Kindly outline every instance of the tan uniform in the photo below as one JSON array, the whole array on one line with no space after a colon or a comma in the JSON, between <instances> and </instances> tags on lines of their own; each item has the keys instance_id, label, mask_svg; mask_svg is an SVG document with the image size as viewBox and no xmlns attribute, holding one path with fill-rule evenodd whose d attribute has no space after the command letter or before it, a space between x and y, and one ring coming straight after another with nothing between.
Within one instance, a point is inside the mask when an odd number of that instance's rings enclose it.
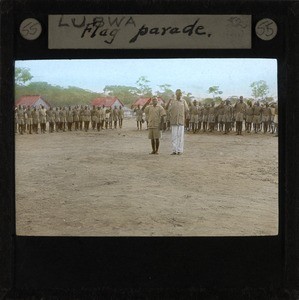
<instances>
[{"instance_id":1,"label":"tan uniform","mask_svg":"<svg viewBox=\"0 0 299 300\"><path fill-rule=\"evenodd\" d=\"M100 120L101 122L105 120L105 108L101 107L103 108L100 108Z\"/></svg>"},{"instance_id":2,"label":"tan uniform","mask_svg":"<svg viewBox=\"0 0 299 300\"><path fill-rule=\"evenodd\" d=\"M96 109L92 109L91 112L91 121L97 123L97 110Z\"/></svg>"},{"instance_id":3,"label":"tan uniform","mask_svg":"<svg viewBox=\"0 0 299 300\"><path fill-rule=\"evenodd\" d=\"M55 112L55 122L58 123L60 122L60 115L59 110L56 109Z\"/></svg>"},{"instance_id":4,"label":"tan uniform","mask_svg":"<svg viewBox=\"0 0 299 300\"><path fill-rule=\"evenodd\" d=\"M52 109L49 109L49 111L48 109L46 113L47 117L47 121L50 123L54 123L55 121L55 113Z\"/></svg>"},{"instance_id":5,"label":"tan uniform","mask_svg":"<svg viewBox=\"0 0 299 300\"><path fill-rule=\"evenodd\" d=\"M67 121L68 123L72 123L74 120L73 116L73 112L70 108L68 111L67 109L66 115Z\"/></svg>"},{"instance_id":6,"label":"tan uniform","mask_svg":"<svg viewBox=\"0 0 299 300\"><path fill-rule=\"evenodd\" d=\"M109 125L110 115L111 114L110 109L105 109L105 128L107 129Z\"/></svg>"},{"instance_id":7,"label":"tan uniform","mask_svg":"<svg viewBox=\"0 0 299 300\"><path fill-rule=\"evenodd\" d=\"M80 113L78 108L74 108L73 111L73 121L75 122L79 122L80 119L79 114Z\"/></svg>"},{"instance_id":8,"label":"tan uniform","mask_svg":"<svg viewBox=\"0 0 299 300\"><path fill-rule=\"evenodd\" d=\"M39 110L39 115L40 123L46 123L46 109L42 108Z\"/></svg>"},{"instance_id":9,"label":"tan uniform","mask_svg":"<svg viewBox=\"0 0 299 300\"><path fill-rule=\"evenodd\" d=\"M81 131L83 128L84 114L84 109L82 106L79 111L79 125Z\"/></svg>"},{"instance_id":10,"label":"tan uniform","mask_svg":"<svg viewBox=\"0 0 299 300\"><path fill-rule=\"evenodd\" d=\"M97 119L98 120L97 116L97 112L96 108L94 108L90 111L91 113L91 117L92 129L95 129L96 127L97 121L98 123Z\"/></svg>"},{"instance_id":11,"label":"tan uniform","mask_svg":"<svg viewBox=\"0 0 299 300\"><path fill-rule=\"evenodd\" d=\"M217 109L217 121L220 122L218 123L223 122L224 108L222 104L218 106Z\"/></svg>"},{"instance_id":12,"label":"tan uniform","mask_svg":"<svg viewBox=\"0 0 299 300\"><path fill-rule=\"evenodd\" d=\"M259 106L253 106L253 123L256 124L260 124L261 120L261 114L262 108Z\"/></svg>"},{"instance_id":13,"label":"tan uniform","mask_svg":"<svg viewBox=\"0 0 299 300\"><path fill-rule=\"evenodd\" d=\"M268 107L263 107L261 111L262 115L262 122L269 122L271 117L271 109Z\"/></svg>"},{"instance_id":14,"label":"tan uniform","mask_svg":"<svg viewBox=\"0 0 299 300\"><path fill-rule=\"evenodd\" d=\"M209 106L208 113L208 122L210 123L214 123L215 121L215 108L216 107L212 106L210 108Z\"/></svg>"},{"instance_id":15,"label":"tan uniform","mask_svg":"<svg viewBox=\"0 0 299 300\"><path fill-rule=\"evenodd\" d=\"M33 110L31 116L32 114L33 123L34 125L38 125L39 121L39 112L37 110Z\"/></svg>"},{"instance_id":16,"label":"tan uniform","mask_svg":"<svg viewBox=\"0 0 299 300\"><path fill-rule=\"evenodd\" d=\"M228 123L232 121L232 107L229 105L224 105L223 110L223 122Z\"/></svg>"},{"instance_id":17,"label":"tan uniform","mask_svg":"<svg viewBox=\"0 0 299 300\"><path fill-rule=\"evenodd\" d=\"M38 111L34 109L31 114L32 115L33 123L33 131L36 133L38 133L39 116L39 112Z\"/></svg>"},{"instance_id":18,"label":"tan uniform","mask_svg":"<svg viewBox=\"0 0 299 300\"><path fill-rule=\"evenodd\" d=\"M202 121L204 122L208 122L208 108L206 107L205 106L202 110Z\"/></svg>"},{"instance_id":19,"label":"tan uniform","mask_svg":"<svg viewBox=\"0 0 299 300\"><path fill-rule=\"evenodd\" d=\"M191 114L190 121L192 123L198 123L199 119L199 107L196 105L192 105L190 108L190 116Z\"/></svg>"},{"instance_id":20,"label":"tan uniform","mask_svg":"<svg viewBox=\"0 0 299 300\"><path fill-rule=\"evenodd\" d=\"M136 116L136 120L137 122L141 122L142 121L143 113L142 109L137 109L139 108L135 109Z\"/></svg>"},{"instance_id":21,"label":"tan uniform","mask_svg":"<svg viewBox=\"0 0 299 300\"><path fill-rule=\"evenodd\" d=\"M64 109L63 109L59 111L60 118L60 122L65 123L67 122L66 114L66 110Z\"/></svg>"},{"instance_id":22,"label":"tan uniform","mask_svg":"<svg viewBox=\"0 0 299 300\"><path fill-rule=\"evenodd\" d=\"M23 108L19 107L16 112L17 119L18 129L21 134L23 134L23 133L25 129L25 119L24 112Z\"/></svg>"},{"instance_id":23,"label":"tan uniform","mask_svg":"<svg viewBox=\"0 0 299 300\"><path fill-rule=\"evenodd\" d=\"M20 125L24 125L25 123L24 110L21 108L17 110L17 116L18 124Z\"/></svg>"},{"instance_id":24,"label":"tan uniform","mask_svg":"<svg viewBox=\"0 0 299 300\"><path fill-rule=\"evenodd\" d=\"M104 124L106 113L106 109L103 107L101 107L100 110L100 126L103 130Z\"/></svg>"},{"instance_id":25,"label":"tan uniform","mask_svg":"<svg viewBox=\"0 0 299 300\"><path fill-rule=\"evenodd\" d=\"M251 123L252 123L253 119L253 107L248 106L246 109L245 115L246 121L246 122Z\"/></svg>"},{"instance_id":26,"label":"tan uniform","mask_svg":"<svg viewBox=\"0 0 299 300\"><path fill-rule=\"evenodd\" d=\"M246 109L247 105L243 102L240 102L236 103L236 104L234 108L234 113L235 121L238 122L243 122L246 111Z\"/></svg>"},{"instance_id":27,"label":"tan uniform","mask_svg":"<svg viewBox=\"0 0 299 300\"><path fill-rule=\"evenodd\" d=\"M124 117L124 110L123 109L119 109L118 112L118 119L123 119Z\"/></svg>"},{"instance_id":28,"label":"tan uniform","mask_svg":"<svg viewBox=\"0 0 299 300\"><path fill-rule=\"evenodd\" d=\"M164 109L159 105L155 105L157 106L150 105L152 106L147 106L144 111L148 116L149 139L160 139L161 137L161 132L162 128L161 127L163 120L163 116L166 116L166 113Z\"/></svg>"},{"instance_id":29,"label":"tan uniform","mask_svg":"<svg viewBox=\"0 0 299 300\"><path fill-rule=\"evenodd\" d=\"M96 110L95 114L96 116L96 127L99 132L101 128L101 110L99 106Z\"/></svg>"},{"instance_id":30,"label":"tan uniform","mask_svg":"<svg viewBox=\"0 0 299 300\"><path fill-rule=\"evenodd\" d=\"M200 124L203 120L203 108L204 107L200 106L198 108L198 121Z\"/></svg>"},{"instance_id":31,"label":"tan uniform","mask_svg":"<svg viewBox=\"0 0 299 300\"><path fill-rule=\"evenodd\" d=\"M271 112L270 121L273 122L274 121L275 111L275 107L270 107Z\"/></svg>"},{"instance_id":32,"label":"tan uniform","mask_svg":"<svg viewBox=\"0 0 299 300\"><path fill-rule=\"evenodd\" d=\"M112 112L112 118L114 122L117 121L118 121L118 109L116 108L114 108Z\"/></svg>"},{"instance_id":33,"label":"tan uniform","mask_svg":"<svg viewBox=\"0 0 299 300\"><path fill-rule=\"evenodd\" d=\"M187 104L186 101L182 100L179 101L175 100L176 101L172 102L170 107L169 108L170 125L184 125L185 113L185 112L189 112L189 109Z\"/></svg>"},{"instance_id":34,"label":"tan uniform","mask_svg":"<svg viewBox=\"0 0 299 300\"><path fill-rule=\"evenodd\" d=\"M73 111L70 107L66 112L66 116L68 129L70 131L72 130L73 118Z\"/></svg>"},{"instance_id":35,"label":"tan uniform","mask_svg":"<svg viewBox=\"0 0 299 300\"><path fill-rule=\"evenodd\" d=\"M46 114L47 116L47 120L49 123L49 131L51 134L54 130L55 117L55 113L52 109L48 109L50 110L47 110Z\"/></svg>"},{"instance_id":36,"label":"tan uniform","mask_svg":"<svg viewBox=\"0 0 299 300\"><path fill-rule=\"evenodd\" d=\"M145 113L148 114L148 127L151 128L159 128L161 124L161 118L166 115L166 113L164 109L159 105L155 106L151 105L145 108Z\"/></svg>"},{"instance_id":37,"label":"tan uniform","mask_svg":"<svg viewBox=\"0 0 299 300\"><path fill-rule=\"evenodd\" d=\"M123 121L124 117L124 110L120 108L118 111L118 117L119 123L119 127L122 128Z\"/></svg>"},{"instance_id":38,"label":"tan uniform","mask_svg":"<svg viewBox=\"0 0 299 300\"><path fill-rule=\"evenodd\" d=\"M89 127L89 124L91 120L91 111L89 109L85 109L83 112L84 127L85 131L88 131Z\"/></svg>"},{"instance_id":39,"label":"tan uniform","mask_svg":"<svg viewBox=\"0 0 299 300\"><path fill-rule=\"evenodd\" d=\"M91 120L91 111L87 109L84 110L83 118L84 122L90 122Z\"/></svg>"},{"instance_id":40,"label":"tan uniform","mask_svg":"<svg viewBox=\"0 0 299 300\"><path fill-rule=\"evenodd\" d=\"M27 121L26 121L29 126L32 125L33 125L32 112L32 108L27 108L27 112L26 110L27 116Z\"/></svg>"},{"instance_id":41,"label":"tan uniform","mask_svg":"<svg viewBox=\"0 0 299 300\"><path fill-rule=\"evenodd\" d=\"M95 113L96 118L95 119L97 124L100 123L101 119L101 111L99 107L98 108Z\"/></svg>"}]
</instances>

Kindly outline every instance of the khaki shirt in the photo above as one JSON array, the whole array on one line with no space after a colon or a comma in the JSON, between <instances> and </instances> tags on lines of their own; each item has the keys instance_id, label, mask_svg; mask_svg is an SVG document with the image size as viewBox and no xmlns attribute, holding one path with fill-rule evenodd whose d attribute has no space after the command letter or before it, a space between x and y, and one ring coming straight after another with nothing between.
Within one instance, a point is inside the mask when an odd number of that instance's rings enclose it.
<instances>
[{"instance_id":1,"label":"khaki shirt","mask_svg":"<svg viewBox=\"0 0 299 300\"><path fill-rule=\"evenodd\" d=\"M60 122L60 114L59 110L55 110L54 112L55 116L55 122Z\"/></svg>"},{"instance_id":2,"label":"khaki shirt","mask_svg":"<svg viewBox=\"0 0 299 300\"><path fill-rule=\"evenodd\" d=\"M176 101L172 102L170 107L169 108L170 124L173 125L184 125L185 115L185 111L188 112L189 110L188 106L185 100L174 100Z\"/></svg>"},{"instance_id":3,"label":"khaki shirt","mask_svg":"<svg viewBox=\"0 0 299 300\"><path fill-rule=\"evenodd\" d=\"M54 123L55 119L55 112L51 109L52 110L47 110L46 115L47 113L47 118L50 123Z\"/></svg>"},{"instance_id":4,"label":"khaki shirt","mask_svg":"<svg viewBox=\"0 0 299 300\"><path fill-rule=\"evenodd\" d=\"M116 109L113 109L112 113L112 117L114 121L117 121L118 117L118 109L114 108Z\"/></svg>"},{"instance_id":5,"label":"khaki shirt","mask_svg":"<svg viewBox=\"0 0 299 300\"><path fill-rule=\"evenodd\" d=\"M18 119L24 119L24 110L22 109L18 109L17 112Z\"/></svg>"},{"instance_id":6,"label":"khaki shirt","mask_svg":"<svg viewBox=\"0 0 299 300\"><path fill-rule=\"evenodd\" d=\"M203 107L202 112L203 116L207 116L208 114L208 108L207 107Z\"/></svg>"},{"instance_id":7,"label":"khaki shirt","mask_svg":"<svg viewBox=\"0 0 299 300\"><path fill-rule=\"evenodd\" d=\"M229 105L224 105L223 110L223 115L227 116L231 116L232 114L232 107Z\"/></svg>"},{"instance_id":8,"label":"khaki shirt","mask_svg":"<svg viewBox=\"0 0 299 300\"><path fill-rule=\"evenodd\" d=\"M262 115L265 116L271 116L271 109L268 107L263 107L262 110Z\"/></svg>"},{"instance_id":9,"label":"khaki shirt","mask_svg":"<svg viewBox=\"0 0 299 300\"><path fill-rule=\"evenodd\" d=\"M191 108L190 106L190 114L193 115L198 115L199 109L199 107L195 105L192 104Z\"/></svg>"},{"instance_id":10,"label":"khaki shirt","mask_svg":"<svg viewBox=\"0 0 299 300\"><path fill-rule=\"evenodd\" d=\"M158 105L156 106L150 105L152 106L147 106L144 110L145 114L148 115L148 128L159 128L160 125L162 120L162 117L166 115L164 108Z\"/></svg>"},{"instance_id":11,"label":"khaki shirt","mask_svg":"<svg viewBox=\"0 0 299 300\"><path fill-rule=\"evenodd\" d=\"M33 121L39 122L39 112L37 110L33 110L32 113L32 117Z\"/></svg>"},{"instance_id":12,"label":"khaki shirt","mask_svg":"<svg viewBox=\"0 0 299 300\"><path fill-rule=\"evenodd\" d=\"M82 121L85 122L90 122L91 120L91 111L89 109L85 109L83 113L83 116Z\"/></svg>"},{"instance_id":13,"label":"khaki shirt","mask_svg":"<svg viewBox=\"0 0 299 300\"><path fill-rule=\"evenodd\" d=\"M247 106L246 103L242 102L243 103L239 102L235 104L234 111L236 113L245 113L246 111Z\"/></svg>"},{"instance_id":14,"label":"khaki shirt","mask_svg":"<svg viewBox=\"0 0 299 300\"><path fill-rule=\"evenodd\" d=\"M80 114L79 109L75 108L73 110L73 120L76 122L80 121L79 120L79 112Z\"/></svg>"},{"instance_id":15,"label":"khaki shirt","mask_svg":"<svg viewBox=\"0 0 299 300\"><path fill-rule=\"evenodd\" d=\"M212 107L209 107L208 112L210 115L215 115L215 112L216 110L214 106L210 106Z\"/></svg>"},{"instance_id":16,"label":"khaki shirt","mask_svg":"<svg viewBox=\"0 0 299 300\"><path fill-rule=\"evenodd\" d=\"M253 113L256 117L257 116L261 115L262 107L258 106L253 106Z\"/></svg>"},{"instance_id":17,"label":"khaki shirt","mask_svg":"<svg viewBox=\"0 0 299 300\"><path fill-rule=\"evenodd\" d=\"M253 116L254 112L254 108L249 106L246 110L246 115L249 116Z\"/></svg>"},{"instance_id":18,"label":"khaki shirt","mask_svg":"<svg viewBox=\"0 0 299 300\"><path fill-rule=\"evenodd\" d=\"M106 111L106 109L102 107L100 109L100 119L103 120L105 119Z\"/></svg>"},{"instance_id":19,"label":"khaki shirt","mask_svg":"<svg viewBox=\"0 0 299 300\"><path fill-rule=\"evenodd\" d=\"M222 116L224 113L224 109L223 105L218 105L220 106L216 107L216 111L217 115L218 115Z\"/></svg>"},{"instance_id":20,"label":"khaki shirt","mask_svg":"<svg viewBox=\"0 0 299 300\"><path fill-rule=\"evenodd\" d=\"M119 119L123 119L124 117L124 110L123 109L119 109L118 113L118 117Z\"/></svg>"}]
</instances>

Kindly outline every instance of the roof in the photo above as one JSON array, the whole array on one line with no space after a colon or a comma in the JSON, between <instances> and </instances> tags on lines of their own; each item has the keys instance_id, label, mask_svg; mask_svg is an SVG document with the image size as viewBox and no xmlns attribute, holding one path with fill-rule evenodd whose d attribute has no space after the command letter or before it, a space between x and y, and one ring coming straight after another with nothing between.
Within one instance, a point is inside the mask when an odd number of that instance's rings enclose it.
<instances>
[{"instance_id":1,"label":"roof","mask_svg":"<svg viewBox=\"0 0 299 300\"><path fill-rule=\"evenodd\" d=\"M150 99L152 98L149 97L147 98L140 98L136 100L133 104L133 106L138 106L138 105L142 106ZM158 101L159 104L164 103L164 101L161 97L157 97Z\"/></svg>"},{"instance_id":2,"label":"roof","mask_svg":"<svg viewBox=\"0 0 299 300\"><path fill-rule=\"evenodd\" d=\"M91 105L100 106L110 107L117 101L119 101L120 102L122 106L124 106L123 102L116 97L101 97L97 98L96 97L93 101L92 99Z\"/></svg>"},{"instance_id":3,"label":"roof","mask_svg":"<svg viewBox=\"0 0 299 300\"><path fill-rule=\"evenodd\" d=\"M41 99L42 100L49 106L51 105L46 101L39 95L23 95L25 96L21 96L16 102L15 105L17 106L19 105L32 106L39 100Z\"/></svg>"}]
</instances>

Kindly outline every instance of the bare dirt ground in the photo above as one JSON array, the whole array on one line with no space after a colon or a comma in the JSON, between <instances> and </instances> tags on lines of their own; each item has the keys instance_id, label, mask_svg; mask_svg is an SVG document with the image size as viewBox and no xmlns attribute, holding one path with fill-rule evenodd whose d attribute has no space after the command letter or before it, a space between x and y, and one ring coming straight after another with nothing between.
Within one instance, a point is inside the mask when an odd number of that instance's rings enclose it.
<instances>
[{"instance_id":1,"label":"bare dirt ground","mask_svg":"<svg viewBox=\"0 0 299 300\"><path fill-rule=\"evenodd\" d=\"M163 133L159 155L149 155L151 149L146 130L136 131L135 119L125 119L123 129L85 132L64 132L48 134L16 135L16 187L17 235L65 236L230 236L275 235L278 231L278 139L269 134L245 134L239 137L232 133L226 136L220 133L185 134L185 153L181 156L171 156L171 145L170 132Z\"/></svg>"}]
</instances>

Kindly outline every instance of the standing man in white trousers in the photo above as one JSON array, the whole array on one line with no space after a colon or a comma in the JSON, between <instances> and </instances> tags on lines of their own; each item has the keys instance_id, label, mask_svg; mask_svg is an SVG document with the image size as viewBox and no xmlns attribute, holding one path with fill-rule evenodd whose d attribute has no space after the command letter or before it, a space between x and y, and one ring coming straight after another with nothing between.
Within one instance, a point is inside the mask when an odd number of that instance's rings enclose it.
<instances>
[{"instance_id":1,"label":"standing man in white trousers","mask_svg":"<svg viewBox=\"0 0 299 300\"><path fill-rule=\"evenodd\" d=\"M182 93L180 89L176 89L176 100L172 101L172 98L168 103L166 109L168 109L169 113L170 122L172 135L172 151L171 155L179 155L183 153L184 147L184 132L185 114L189 109L187 104L185 100L182 99ZM169 108L167 107L170 106Z\"/></svg>"}]
</instances>

